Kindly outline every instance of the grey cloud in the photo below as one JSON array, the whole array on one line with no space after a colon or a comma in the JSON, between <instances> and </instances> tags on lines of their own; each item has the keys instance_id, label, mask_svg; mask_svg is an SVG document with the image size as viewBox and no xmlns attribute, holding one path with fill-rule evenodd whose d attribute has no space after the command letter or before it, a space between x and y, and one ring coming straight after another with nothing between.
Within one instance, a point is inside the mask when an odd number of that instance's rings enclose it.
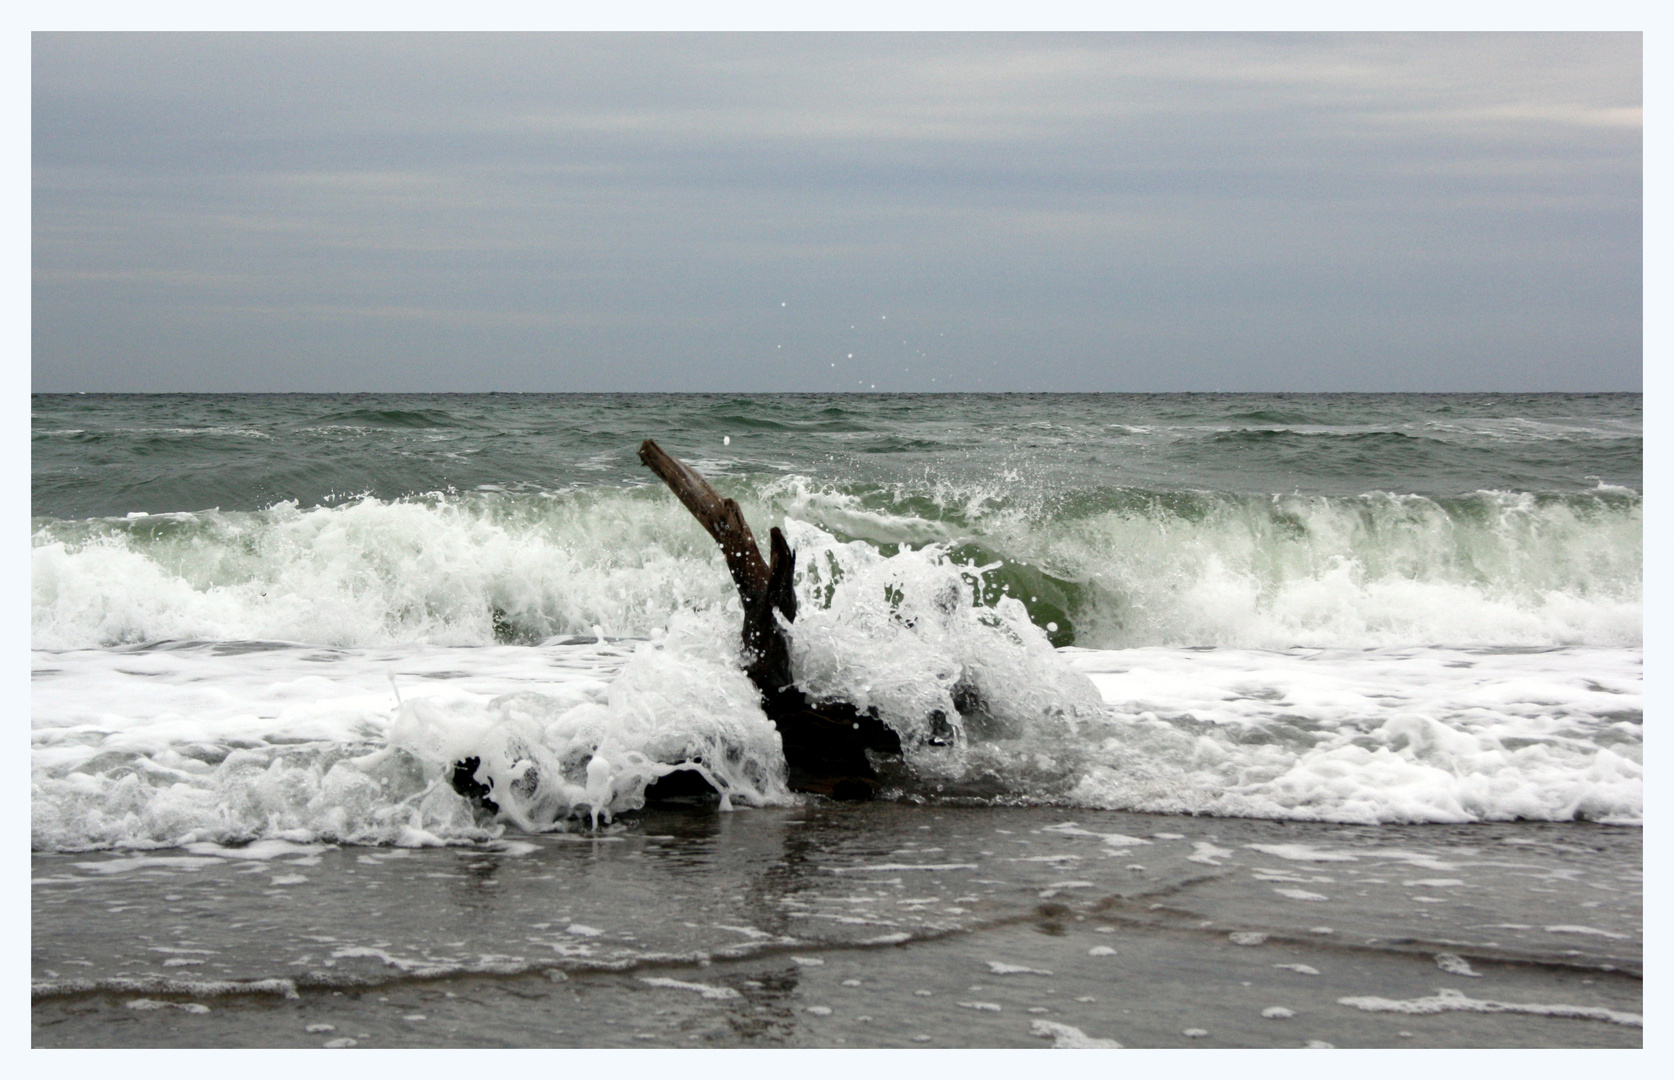
<instances>
[{"instance_id":1,"label":"grey cloud","mask_svg":"<svg viewBox=\"0 0 1674 1080\"><path fill-rule=\"evenodd\" d=\"M1639 386L1640 72L1637 35L144 35L35 36L35 376L37 389L846 389L1232 389L1634 389ZM892 336L848 330L890 313Z\"/></svg>"}]
</instances>

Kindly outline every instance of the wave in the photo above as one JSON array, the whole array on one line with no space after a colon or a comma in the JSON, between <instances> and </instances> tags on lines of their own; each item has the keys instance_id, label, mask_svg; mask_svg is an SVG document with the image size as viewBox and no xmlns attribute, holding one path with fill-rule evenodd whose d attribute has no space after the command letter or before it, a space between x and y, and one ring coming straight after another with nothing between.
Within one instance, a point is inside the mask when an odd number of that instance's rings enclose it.
<instances>
[{"instance_id":1,"label":"wave","mask_svg":"<svg viewBox=\"0 0 1674 1080\"><path fill-rule=\"evenodd\" d=\"M477 428L478 424L441 409L356 408L331 412L314 421L315 426L360 426L419 429L454 428Z\"/></svg>"},{"instance_id":2,"label":"wave","mask_svg":"<svg viewBox=\"0 0 1674 1080\"><path fill-rule=\"evenodd\" d=\"M1485 645L1634 644L1641 638L1641 512L1637 497L1602 491L1581 497L1488 492L1448 500L1376 493L1350 498L1287 496L1232 498L1213 495L1125 497L1118 506L1094 506L1042 533L996 527L998 543L1017 554L1020 570L1039 566L1047 576L1073 584L1069 614L1077 620L1076 642L1101 648L1161 644L1281 648L1445 643Z\"/></svg>"},{"instance_id":3,"label":"wave","mask_svg":"<svg viewBox=\"0 0 1674 1080\"><path fill-rule=\"evenodd\" d=\"M1641 659L1636 649L1054 650L1014 599L980 607L965 571L921 550L889 555L801 527L797 542L818 572L800 584L805 605L793 629L793 667L808 694L872 709L903 738L904 758L880 764L889 798L931 803L1076 806L1156 812L1361 823L1587 819L1628 825L1642 820ZM740 668L734 613L677 615L667 631L646 641L473 649L319 650L312 647L198 645L36 653L31 791L33 847L56 851L282 841L418 846L490 841L509 826L529 832L584 829L644 805L647 784L679 768L698 772L735 807L790 803L778 738ZM472 807L445 780L455 762L469 758L501 807L496 818Z\"/></svg>"},{"instance_id":4,"label":"wave","mask_svg":"<svg viewBox=\"0 0 1674 1080\"><path fill-rule=\"evenodd\" d=\"M1449 499L1375 493L1358 496L1263 496L1112 489L1063 497L1017 495L1020 485L822 485L791 477L726 483L755 523L802 522L888 555L929 545L946 561L981 568L978 603L1014 598L1056 646L1360 647L1423 644L1496 646L1635 645L1642 639L1641 497L1617 487L1561 496L1487 491ZM287 501L260 511L208 511L75 521L36 519L32 555L32 637L37 648L82 648L167 640L281 640L333 645L534 643L565 634L647 637L676 613L720 610L734 600L729 580L711 542L662 489L592 487L562 491L435 495L304 508Z\"/></svg>"},{"instance_id":5,"label":"wave","mask_svg":"<svg viewBox=\"0 0 1674 1080\"><path fill-rule=\"evenodd\" d=\"M319 837L358 843L426 844L485 839L484 822L442 779L459 760L478 759L475 779L492 787L502 821L536 832L640 808L648 785L675 770L696 771L722 796L722 807L791 802L779 737L741 668L734 609L677 614L602 682L598 664L581 679L553 671L547 649L502 649L497 657L448 657L451 669L425 674L441 683L393 706L365 692L365 677L388 660L207 647L66 651L36 668L35 704L49 716L128 714L117 738L100 725L52 723L36 729L32 802L35 845L50 850ZM986 607L975 602L980 575L931 551L904 551L887 558L862 541L845 542L801 522L789 532L806 565L796 587L807 602L794 626L792 662L809 696L873 710L904 739L903 783L955 783L1022 741L1074 739L1078 724L1098 718L1103 706L1091 681L1073 672L1013 598ZM495 671L491 696L462 687L475 667L478 681ZM1044 767L1031 759L1017 772L1025 785ZM206 679L221 691L211 702L197 694ZM346 675L359 686L351 693L330 684Z\"/></svg>"}]
</instances>

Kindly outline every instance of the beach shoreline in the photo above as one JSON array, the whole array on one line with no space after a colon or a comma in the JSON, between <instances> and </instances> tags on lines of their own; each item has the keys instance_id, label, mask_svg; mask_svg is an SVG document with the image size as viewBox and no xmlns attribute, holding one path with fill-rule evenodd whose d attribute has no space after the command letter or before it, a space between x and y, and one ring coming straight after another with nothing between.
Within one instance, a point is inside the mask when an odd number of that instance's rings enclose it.
<instances>
[{"instance_id":1,"label":"beach shoreline","mask_svg":"<svg viewBox=\"0 0 1674 1080\"><path fill-rule=\"evenodd\" d=\"M409 850L266 842L240 848L35 855L33 1046L55 1046L569 1046L1128 1046L1640 1046L1640 830L1574 822L1370 827L1025 807L842 806L810 800L805 806L747 811L647 811L597 835L516 836L493 845Z\"/></svg>"}]
</instances>

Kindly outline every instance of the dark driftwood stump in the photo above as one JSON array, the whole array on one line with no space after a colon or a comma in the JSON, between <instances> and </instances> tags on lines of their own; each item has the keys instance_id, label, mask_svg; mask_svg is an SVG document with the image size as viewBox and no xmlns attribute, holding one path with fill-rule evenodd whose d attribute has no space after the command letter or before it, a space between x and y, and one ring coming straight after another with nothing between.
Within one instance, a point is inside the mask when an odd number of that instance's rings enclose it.
<instances>
[{"instance_id":1,"label":"dark driftwood stump","mask_svg":"<svg viewBox=\"0 0 1674 1080\"><path fill-rule=\"evenodd\" d=\"M764 711L780 732L790 788L840 799L863 799L873 796L880 784L865 751L899 755L900 739L873 712L861 712L847 703L814 704L793 684L788 645L779 616L787 623L794 621L798 607L792 583L796 560L778 528L770 529L770 561L765 561L735 500L722 498L700 474L662 450L653 440L646 440L639 449L640 460L664 481L720 547L744 607L742 634L748 676L761 694Z\"/></svg>"}]
</instances>

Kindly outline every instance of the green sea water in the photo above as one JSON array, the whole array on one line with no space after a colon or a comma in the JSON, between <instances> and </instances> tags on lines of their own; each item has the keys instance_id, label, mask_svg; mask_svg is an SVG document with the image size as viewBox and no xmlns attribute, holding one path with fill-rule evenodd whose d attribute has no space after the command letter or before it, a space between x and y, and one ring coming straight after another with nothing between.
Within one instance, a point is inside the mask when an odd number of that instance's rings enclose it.
<instances>
[{"instance_id":1,"label":"green sea water","mask_svg":"<svg viewBox=\"0 0 1674 1080\"><path fill-rule=\"evenodd\" d=\"M65 608L37 579L36 634L41 643L98 645L179 636L273 636L338 644L391 640L532 642L567 633L643 636L676 608L724 600L678 587L715 558L635 455L640 440L653 437L741 501L759 532L788 515L883 552L940 543L954 560L987 567L986 595L1018 597L1056 645L1537 644L1636 642L1641 567L1642 407L1640 395L36 395L32 409L34 545L68 589L89 546L120 546L167 580L244 599L215 626L147 625L136 593L131 618ZM368 616L361 625L312 626L274 613L290 590L352 591ZM546 583L516 570L530 559L571 570Z\"/></svg>"}]
</instances>

